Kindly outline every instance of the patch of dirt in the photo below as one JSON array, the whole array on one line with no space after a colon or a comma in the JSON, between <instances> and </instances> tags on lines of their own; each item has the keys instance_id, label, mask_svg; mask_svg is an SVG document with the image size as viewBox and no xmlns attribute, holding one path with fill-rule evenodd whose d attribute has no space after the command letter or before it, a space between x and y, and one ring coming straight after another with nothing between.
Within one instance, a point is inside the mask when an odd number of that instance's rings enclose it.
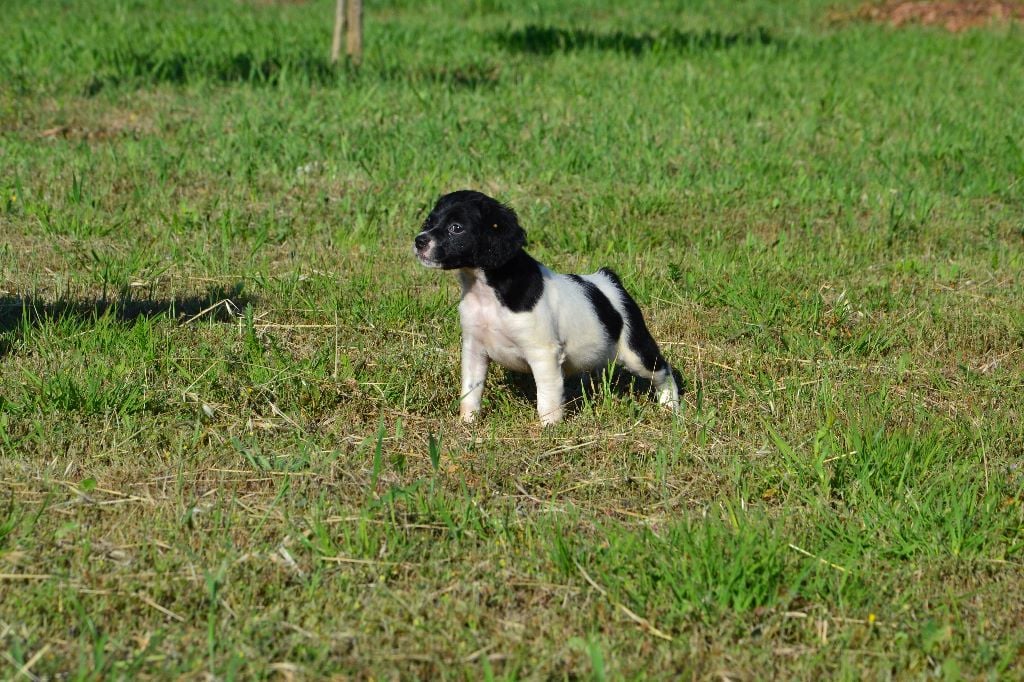
<instances>
[{"instance_id":1,"label":"patch of dirt","mask_svg":"<svg viewBox=\"0 0 1024 682\"><path fill-rule=\"evenodd\" d=\"M133 137L137 139L153 132L153 127L150 121L134 113L116 112L103 116L101 120L92 125L88 125L73 123L55 126L39 131L39 136L43 138L97 141L103 141L128 136Z\"/></svg>"},{"instance_id":2,"label":"patch of dirt","mask_svg":"<svg viewBox=\"0 0 1024 682\"><path fill-rule=\"evenodd\" d=\"M887 0L881 3L873 2L864 5L846 17L888 24L898 28L910 24L940 26L951 32L959 32L967 29L1012 21L1024 21L1024 2L995 0Z\"/></svg>"}]
</instances>

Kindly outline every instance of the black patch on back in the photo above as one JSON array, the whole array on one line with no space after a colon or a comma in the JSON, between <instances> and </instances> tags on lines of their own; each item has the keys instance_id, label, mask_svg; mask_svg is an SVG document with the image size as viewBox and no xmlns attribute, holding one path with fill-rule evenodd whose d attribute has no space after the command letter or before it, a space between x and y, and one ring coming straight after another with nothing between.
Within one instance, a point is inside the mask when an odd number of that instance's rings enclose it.
<instances>
[{"instance_id":1,"label":"black patch on back","mask_svg":"<svg viewBox=\"0 0 1024 682\"><path fill-rule=\"evenodd\" d=\"M578 275L567 275L583 289L592 307L595 311L610 340L614 343L618 341L624 324L622 317L599 287Z\"/></svg>"},{"instance_id":2,"label":"black patch on back","mask_svg":"<svg viewBox=\"0 0 1024 682\"><path fill-rule=\"evenodd\" d=\"M623 304L626 321L628 325L627 345L640 357L642 364L653 372L659 371L667 365L655 341L648 330L641 311L638 305L625 289L621 280L615 272L607 268L602 268L598 271L608 276L623 294Z\"/></svg>"},{"instance_id":3,"label":"black patch on back","mask_svg":"<svg viewBox=\"0 0 1024 682\"><path fill-rule=\"evenodd\" d=\"M519 250L513 257L498 267L484 270L487 283L494 289L499 302L513 312L527 312L533 309L542 295L544 286L539 264L524 251Z\"/></svg>"}]
</instances>

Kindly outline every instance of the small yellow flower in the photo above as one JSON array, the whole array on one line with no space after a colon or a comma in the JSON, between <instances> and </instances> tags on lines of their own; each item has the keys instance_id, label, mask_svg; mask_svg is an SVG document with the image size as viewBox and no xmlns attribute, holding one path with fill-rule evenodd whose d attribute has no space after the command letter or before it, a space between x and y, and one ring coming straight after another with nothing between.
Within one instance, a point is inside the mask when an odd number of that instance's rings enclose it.
<instances>
[{"instance_id":1,"label":"small yellow flower","mask_svg":"<svg viewBox=\"0 0 1024 682\"><path fill-rule=\"evenodd\" d=\"M17 200L17 195L16 193L12 193L10 196L10 199L11 203L15 203Z\"/></svg>"},{"instance_id":2,"label":"small yellow flower","mask_svg":"<svg viewBox=\"0 0 1024 682\"><path fill-rule=\"evenodd\" d=\"M876 619L876 614L872 613L869 613L868 618L868 623L873 625L875 623Z\"/></svg>"}]
</instances>

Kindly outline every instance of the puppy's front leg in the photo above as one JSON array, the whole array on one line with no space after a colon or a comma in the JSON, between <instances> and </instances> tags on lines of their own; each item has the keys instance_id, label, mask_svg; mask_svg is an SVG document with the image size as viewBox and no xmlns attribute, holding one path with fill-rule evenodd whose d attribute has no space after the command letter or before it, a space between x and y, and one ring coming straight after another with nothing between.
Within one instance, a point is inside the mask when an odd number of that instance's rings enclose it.
<instances>
[{"instance_id":1,"label":"puppy's front leg","mask_svg":"<svg viewBox=\"0 0 1024 682\"><path fill-rule=\"evenodd\" d=\"M564 378L556 351L548 353L537 353L527 358L537 387L537 408L539 417L543 425L551 425L561 421L563 413Z\"/></svg>"},{"instance_id":2,"label":"puppy's front leg","mask_svg":"<svg viewBox=\"0 0 1024 682\"><path fill-rule=\"evenodd\" d=\"M461 363L462 373L460 408L460 415L463 421L467 423L474 421L476 414L480 408L482 399L482 394L488 367L488 358L485 350L479 342L469 334L463 334Z\"/></svg>"}]
</instances>

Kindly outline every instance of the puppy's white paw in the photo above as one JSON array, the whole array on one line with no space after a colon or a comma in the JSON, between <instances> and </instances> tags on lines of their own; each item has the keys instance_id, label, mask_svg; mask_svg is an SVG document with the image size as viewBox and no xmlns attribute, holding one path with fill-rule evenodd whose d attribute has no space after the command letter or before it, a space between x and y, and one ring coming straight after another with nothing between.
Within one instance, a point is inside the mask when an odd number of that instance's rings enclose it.
<instances>
[{"instance_id":1,"label":"puppy's white paw","mask_svg":"<svg viewBox=\"0 0 1024 682\"><path fill-rule=\"evenodd\" d=\"M673 387L667 387L660 390L658 398L660 404L674 411L678 411L680 404L677 390Z\"/></svg>"},{"instance_id":2,"label":"puppy's white paw","mask_svg":"<svg viewBox=\"0 0 1024 682\"><path fill-rule=\"evenodd\" d=\"M477 410L473 409L464 408L460 408L460 416L463 423L470 424L474 423L478 414Z\"/></svg>"},{"instance_id":3,"label":"puppy's white paw","mask_svg":"<svg viewBox=\"0 0 1024 682\"><path fill-rule=\"evenodd\" d=\"M562 421L563 413L562 407L539 415L542 426L551 426L559 423Z\"/></svg>"}]
</instances>

